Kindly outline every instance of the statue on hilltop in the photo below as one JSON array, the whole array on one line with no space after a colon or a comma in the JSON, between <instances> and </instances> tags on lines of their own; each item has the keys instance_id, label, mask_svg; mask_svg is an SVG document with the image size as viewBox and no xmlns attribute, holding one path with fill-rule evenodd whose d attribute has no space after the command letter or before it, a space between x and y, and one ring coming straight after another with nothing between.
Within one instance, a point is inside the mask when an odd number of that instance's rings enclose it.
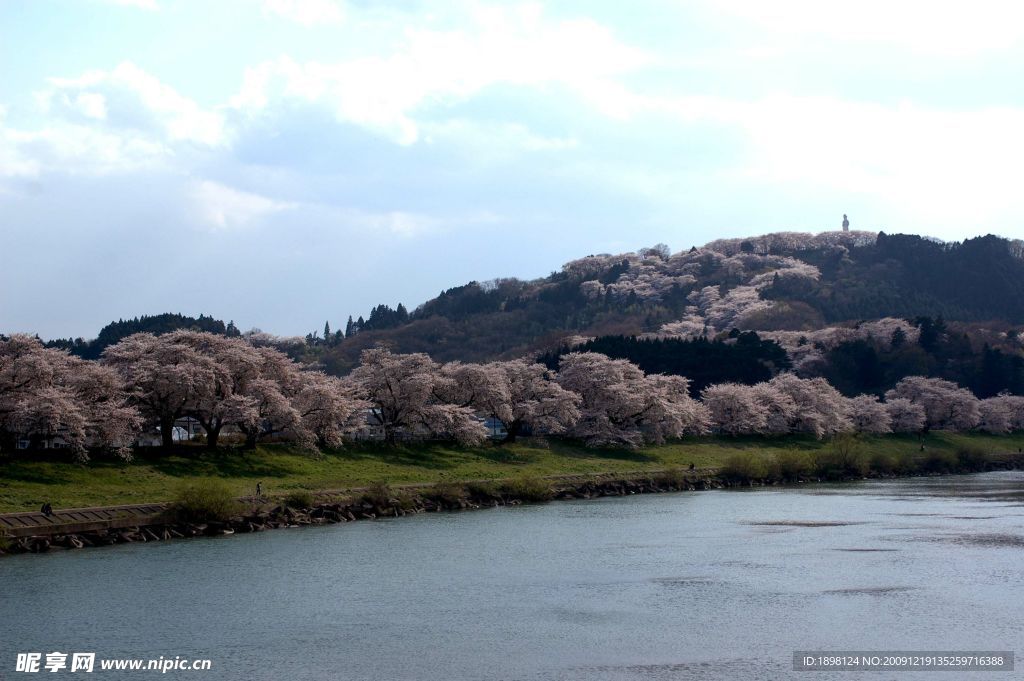
<instances>
[{"instance_id":1,"label":"statue on hilltop","mask_svg":"<svg viewBox=\"0 0 1024 681\"><path fill-rule=\"evenodd\" d=\"M849 226L850 224L848 218L846 214L844 214L843 217L842 226L842 230L845 232L849 232Z\"/></svg>"}]
</instances>

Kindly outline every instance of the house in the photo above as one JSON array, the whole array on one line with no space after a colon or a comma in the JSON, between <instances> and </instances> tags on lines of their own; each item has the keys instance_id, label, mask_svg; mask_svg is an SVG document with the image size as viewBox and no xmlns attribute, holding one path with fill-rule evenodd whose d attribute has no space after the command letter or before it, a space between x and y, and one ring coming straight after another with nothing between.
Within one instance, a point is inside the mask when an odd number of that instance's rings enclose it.
<instances>
[{"instance_id":1,"label":"house","mask_svg":"<svg viewBox=\"0 0 1024 681\"><path fill-rule=\"evenodd\" d=\"M172 438L175 443L191 441L201 436L204 432L198 420L192 417L183 417L175 421L172 433ZM162 445L162 436L160 430L156 428L142 433L136 438L135 445L141 447L157 447Z\"/></svg>"}]
</instances>

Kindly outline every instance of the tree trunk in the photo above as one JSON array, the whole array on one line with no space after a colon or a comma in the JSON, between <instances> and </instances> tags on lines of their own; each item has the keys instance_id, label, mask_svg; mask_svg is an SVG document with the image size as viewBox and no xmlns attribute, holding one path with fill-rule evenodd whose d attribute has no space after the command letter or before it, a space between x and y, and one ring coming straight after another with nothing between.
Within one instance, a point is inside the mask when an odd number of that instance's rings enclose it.
<instances>
[{"instance_id":1,"label":"tree trunk","mask_svg":"<svg viewBox=\"0 0 1024 681\"><path fill-rule=\"evenodd\" d=\"M506 436L502 443L510 443L515 442L522 429L522 422L514 421L506 426Z\"/></svg>"},{"instance_id":2,"label":"tree trunk","mask_svg":"<svg viewBox=\"0 0 1024 681\"><path fill-rule=\"evenodd\" d=\"M0 456L5 454L10 455L17 447L17 438L16 434L5 429L0 428Z\"/></svg>"},{"instance_id":3,"label":"tree trunk","mask_svg":"<svg viewBox=\"0 0 1024 681\"><path fill-rule=\"evenodd\" d=\"M245 449L251 450L255 450L257 445L258 435L258 431L255 429L247 431L246 432Z\"/></svg>"},{"instance_id":4,"label":"tree trunk","mask_svg":"<svg viewBox=\"0 0 1024 681\"><path fill-rule=\"evenodd\" d=\"M174 443L173 438L174 427L175 419L171 418L163 417L160 422L160 427L162 446L163 449L168 450L172 448Z\"/></svg>"},{"instance_id":5,"label":"tree trunk","mask_svg":"<svg viewBox=\"0 0 1024 681\"><path fill-rule=\"evenodd\" d=\"M207 448L214 449L217 447L219 435L222 425L204 427L206 431L207 443Z\"/></svg>"}]
</instances>

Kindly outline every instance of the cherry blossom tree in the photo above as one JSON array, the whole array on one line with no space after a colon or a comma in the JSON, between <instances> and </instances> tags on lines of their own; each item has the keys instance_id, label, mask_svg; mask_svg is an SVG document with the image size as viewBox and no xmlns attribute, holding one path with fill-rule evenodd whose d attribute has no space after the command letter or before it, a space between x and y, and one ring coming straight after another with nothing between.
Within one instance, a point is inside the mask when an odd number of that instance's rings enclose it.
<instances>
[{"instance_id":1,"label":"cherry blossom tree","mask_svg":"<svg viewBox=\"0 0 1024 681\"><path fill-rule=\"evenodd\" d=\"M293 428L300 433L300 439L312 439L319 447L339 447L344 437L358 429L363 423L363 419L368 403L356 397L357 389L351 382L317 372L303 372L301 376L300 387L291 402L300 419L300 425L287 427Z\"/></svg>"},{"instance_id":2,"label":"cherry blossom tree","mask_svg":"<svg viewBox=\"0 0 1024 681\"><path fill-rule=\"evenodd\" d=\"M926 416L924 407L905 398L891 397L884 404L889 416L892 432L901 433L919 433L924 429L926 422Z\"/></svg>"},{"instance_id":3,"label":"cherry blossom tree","mask_svg":"<svg viewBox=\"0 0 1024 681\"><path fill-rule=\"evenodd\" d=\"M979 401L978 405L980 418L977 428L984 432L995 434L1006 434L1013 430L1013 414L1011 410L1011 404L1004 398L999 396Z\"/></svg>"},{"instance_id":4,"label":"cherry blossom tree","mask_svg":"<svg viewBox=\"0 0 1024 681\"><path fill-rule=\"evenodd\" d=\"M752 398L764 406L767 411L766 421L762 427L754 432L767 435L782 435L791 432L792 424L796 419L798 406L790 394L781 390L776 386L770 383L759 383L749 387Z\"/></svg>"},{"instance_id":5,"label":"cherry blossom tree","mask_svg":"<svg viewBox=\"0 0 1024 681\"><path fill-rule=\"evenodd\" d=\"M849 400L849 413L853 428L857 432L861 433L880 434L892 432L892 416L884 403L880 402L876 395L860 395Z\"/></svg>"},{"instance_id":6,"label":"cherry blossom tree","mask_svg":"<svg viewBox=\"0 0 1024 681\"><path fill-rule=\"evenodd\" d=\"M128 404L128 396L117 373L96 363L73 357L63 351L45 348L38 339L25 335L15 335L7 339L0 339L0 446L10 447L19 436L29 438L37 447L44 438L59 438L72 449L79 460L87 460L89 447L110 448L127 460L131 455L130 446L140 422L138 412Z\"/></svg>"},{"instance_id":7,"label":"cherry blossom tree","mask_svg":"<svg viewBox=\"0 0 1024 681\"><path fill-rule=\"evenodd\" d=\"M262 424L260 405L273 404L268 392L281 389L272 381L261 381L265 355L243 339L190 331L177 331L160 337L162 342L188 346L210 361L217 369L214 373L214 382L194 395L186 411L188 415L197 419L206 433L208 447L216 448L219 436L225 426L233 423L248 428ZM257 385L258 391L250 392Z\"/></svg>"},{"instance_id":8,"label":"cherry blossom tree","mask_svg":"<svg viewBox=\"0 0 1024 681\"><path fill-rule=\"evenodd\" d=\"M593 446L639 446L645 442L662 442L667 438L706 431L708 416L705 408L688 396L688 380L681 377L647 376L635 365L625 360L615 360L597 353L571 353L562 357L557 380L562 387L580 395L580 420L567 432Z\"/></svg>"},{"instance_id":9,"label":"cherry blossom tree","mask_svg":"<svg viewBox=\"0 0 1024 681\"><path fill-rule=\"evenodd\" d=\"M894 398L905 398L924 407L926 419L925 428L931 430L952 430L965 431L974 428L981 420L978 399L969 391L952 382L941 379L914 376L902 379L894 388L886 393L886 400L891 402Z\"/></svg>"},{"instance_id":10,"label":"cherry blossom tree","mask_svg":"<svg viewBox=\"0 0 1024 681\"><path fill-rule=\"evenodd\" d=\"M791 373L777 375L768 383L792 399L796 407L791 426L793 432L808 433L818 438L852 430L852 425L850 421L847 400L823 378L803 379Z\"/></svg>"},{"instance_id":11,"label":"cherry blossom tree","mask_svg":"<svg viewBox=\"0 0 1024 681\"><path fill-rule=\"evenodd\" d=\"M578 406L581 399L578 395L565 389L553 380L551 374L544 365L523 360L515 360L480 365L453 363L444 366L443 372L450 380L448 384L449 398L453 403L468 406L501 422L507 433L506 441L512 442L528 427L534 431L549 434L562 434L581 418Z\"/></svg>"},{"instance_id":12,"label":"cherry blossom tree","mask_svg":"<svg viewBox=\"0 0 1024 681\"><path fill-rule=\"evenodd\" d=\"M174 423L184 416L196 401L206 398L217 383L224 380L222 367L190 345L174 342L174 334L159 336L139 332L104 350L102 362L120 374L132 396L133 401L144 417L159 426L163 448L170 448L173 444Z\"/></svg>"},{"instance_id":13,"label":"cherry blossom tree","mask_svg":"<svg viewBox=\"0 0 1024 681\"><path fill-rule=\"evenodd\" d=\"M1009 415L1010 421L1010 429L1013 431L1020 431L1024 430L1024 396L1002 394L994 398L1001 401L1004 405Z\"/></svg>"},{"instance_id":14,"label":"cherry blossom tree","mask_svg":"<svg viewBox=\"0 0 1024 681\"><path fill-rule=\"evenodd\" d=\"M362 351L361 365L353 371L351 377L360 392L360 396L369 402L383 429L386 441L394 442L400 432L438 437L449 437L462 444L478 444L486 440L486 429L469 406L456 405L445 401L440 394L449 388L445 384L449 379L442 375L437 364L424 353L394 354L387 348L379 347Z\"/></svg>"},{"instance_id":15,"label":"cherry blossom tree","mask_svg":"<svg viewBox=\"0 0 1024 681\"><path fill-rule=\"evenodd\" d=\"M701 392L701 401L708 411L713 429L718 432L732 436L762 433L768 429L769 405L751 386L734 383L724 383L709 386Z\"/></svg>"}]
</instances>

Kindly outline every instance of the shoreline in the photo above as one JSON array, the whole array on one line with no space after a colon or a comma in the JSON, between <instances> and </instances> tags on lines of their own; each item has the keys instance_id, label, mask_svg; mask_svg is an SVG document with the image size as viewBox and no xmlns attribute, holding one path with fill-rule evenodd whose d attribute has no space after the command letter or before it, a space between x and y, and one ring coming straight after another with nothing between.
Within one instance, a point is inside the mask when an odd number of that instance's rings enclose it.
<instances>
[{"instance_id":1,"label":"shoreline","mask_svg":"<svg viewBox=\"0 0 1024 681\"><path fill-rule=\"evenodd\" d=\"M157 510L147 521L124 525L126 519L114 513L108 526L72 532L58 532L63 526L53 527L53 532L6 536L0 544L0 556L100 547L120 544L230 535L417 515L421 513L461 511L554 501L581 500L614 496L831 483L847 483L867 480L946 476L998 471L1024 470L1024 457L1017 453L1004 453L987 458L982 464L969 469L939 473L922 471L832 478L803 475L791 480L780 476L746 479L723 473L722 469L645 471L629 475L613 473L584 476L559 476L548 479L472 481L390 487L386 485L350 490L345 493L319 493L327 499L307 505L291 506L282 499L275 504L256 505L228 518L188 522L175 517L175 511L170 504L154 504L149 507ZM66 513L80 513L88 509L69 509Z\"/></svg>"}]
</instances>

